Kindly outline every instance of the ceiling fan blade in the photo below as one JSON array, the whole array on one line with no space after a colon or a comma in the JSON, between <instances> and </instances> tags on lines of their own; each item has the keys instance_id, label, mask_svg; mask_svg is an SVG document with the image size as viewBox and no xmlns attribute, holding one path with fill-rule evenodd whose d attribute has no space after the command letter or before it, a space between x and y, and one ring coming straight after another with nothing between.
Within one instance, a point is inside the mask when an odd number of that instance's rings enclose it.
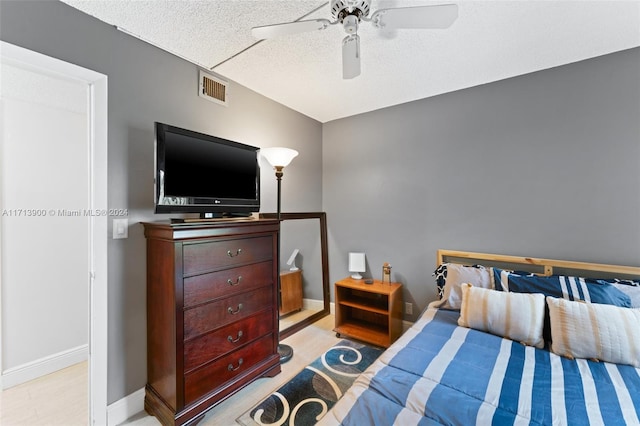
<instances>
[{"instance_id":1,"label":"ceiling fan blade","mask_svg":"<svg viewBox=\"0 0 640 426\"><path fill-rule=\"evenodd\" d=\"M360 55L360 40L358 34L350 35L343 39L342 55L343 65L343 79L351 79L361 74Z\"/></svg>"},{"instance_id":2,"label":"ceiling fan blade","mask_svg":"<svg viewBox=\"0 0 640 426\"><path fill-rule=\"evenodd\" d=\"M382 9L377 11L372 15L371 20L376 27L392 30L395 29L444 29L449 27L458 18L458 6L454 4L423 6L400 8Z\"/></svg>"},{"instance_id":3,"label":"ceiling fan blade","mask_svg":"<svg viewBox=\"0 0 640 426\"><path fill-rule=\"evenodd\" d=\"M256 27L251 30L253 36L258 39L268 39L286 35L290 35L317 30L323 30L333 23L326 19L315 19L313 20L307 20L299 21Z\"/></svg>"}]
</instances>

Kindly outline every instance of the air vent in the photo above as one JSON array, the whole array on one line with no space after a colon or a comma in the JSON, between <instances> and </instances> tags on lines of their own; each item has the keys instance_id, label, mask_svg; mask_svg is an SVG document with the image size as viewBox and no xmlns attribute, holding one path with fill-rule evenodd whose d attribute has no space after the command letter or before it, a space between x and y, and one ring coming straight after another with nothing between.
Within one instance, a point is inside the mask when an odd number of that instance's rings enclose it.
<instances>
[{"instance_id":1,"label":"air vent","mask_svg":"<svg viewBox=\"0 0 640 426\"><path fill-rule=\"evenodd\" d=\"M222 80L200 70L199 77L199 96L216 103L227 106L228 102L228 82Z\"/></svg>"}]
</instances>

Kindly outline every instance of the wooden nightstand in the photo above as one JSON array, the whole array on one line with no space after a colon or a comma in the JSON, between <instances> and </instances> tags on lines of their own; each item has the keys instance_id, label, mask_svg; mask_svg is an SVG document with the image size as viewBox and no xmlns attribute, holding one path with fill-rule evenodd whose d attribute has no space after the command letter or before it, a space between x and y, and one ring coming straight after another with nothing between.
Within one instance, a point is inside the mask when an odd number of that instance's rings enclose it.
<instances>
[{"instance_id":1,"label":"wooden nightstand","mask_svg":"<svg viewBox=\"0 0 640 426\"><path fill-rule=\"evenodd\" d=\"M335 315L336 325L334 329L338 337L343 335L384 347L390 346L402 333L402 284L398 283L385 284L375 279L373 284L365 284L363 280L358 280L350 278L345 278L335 283L335 299L336 311Z\"/></svg>"}]
</instances>

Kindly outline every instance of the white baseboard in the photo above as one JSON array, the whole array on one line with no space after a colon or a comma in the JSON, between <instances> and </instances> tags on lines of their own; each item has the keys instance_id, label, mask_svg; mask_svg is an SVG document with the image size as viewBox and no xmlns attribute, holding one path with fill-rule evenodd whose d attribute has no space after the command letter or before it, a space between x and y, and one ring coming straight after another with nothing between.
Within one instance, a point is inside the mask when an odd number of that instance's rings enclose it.
<instances>
[{"instance_id":1,"label":"white baseboard","mask_svg":"<svg viewBox=\"0 0 640 426\"><path fill-rule=\"evenodd\" d=\"M303 310L312 310L316 311L318 310L322 310L324 307L323 301L321 300L310 299L304 298L303 301Z\"/></svg>"},{"instance_id":2,"label":"white baseboard","mask_svg":"<svg viewBox=\"0 0 640 426\"><path fill-rule=\"evenodd\" d=\"M65 368L78 363L88 360L88 345L85 344L80 346L27 363L6 370L2 372L2 389L6 389L26 382Z\"/></svg>"},{"instance_id":3,"label":"white baseboard","mask_svg":"<svg viewBox=\"0 0 640 426\"><path fill-rule=\"evenodd\" d=\"M115 426L123 423L128 419L143 411L144 411L144 403L145 389L142 388L111 404L107 408L107 422L108 426Z\"/></svg>"},{"instance_id":4,"label":"white baseboard","mask_svg":"<svg viewBox=\"0 0 640 426\"><path fill-rule=\"evenodd\" d=\"M317 311L321 311L324 307L324 303L322 300L308 299L303 299L303 309L313 310ZM335 306L334 302L330 302L330 314L335 314Z\"/></svg>"}]
</instances>

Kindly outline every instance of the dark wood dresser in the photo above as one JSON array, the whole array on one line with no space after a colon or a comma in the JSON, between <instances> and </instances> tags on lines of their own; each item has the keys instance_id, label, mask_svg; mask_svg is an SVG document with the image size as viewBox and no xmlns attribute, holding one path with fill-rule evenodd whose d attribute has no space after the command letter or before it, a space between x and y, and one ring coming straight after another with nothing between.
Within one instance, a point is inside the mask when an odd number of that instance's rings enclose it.
<instances>
[{"instance_id":1,"label":"dark wood dresser","mask_svg":"<svg viewBox=\"0 0 640 426\"><path fill-rule=\"evenodd\" d=\"M276 257L279 226L277 220L255 220L227 222L206 222L171 224L167 222L143 223L147 242L147 380L144 409L165 425L181 425L197 422L208 409L259 377L277 375L281 370L277 351L278 337L277 265Z\"/></svg>"}]
</instances>

